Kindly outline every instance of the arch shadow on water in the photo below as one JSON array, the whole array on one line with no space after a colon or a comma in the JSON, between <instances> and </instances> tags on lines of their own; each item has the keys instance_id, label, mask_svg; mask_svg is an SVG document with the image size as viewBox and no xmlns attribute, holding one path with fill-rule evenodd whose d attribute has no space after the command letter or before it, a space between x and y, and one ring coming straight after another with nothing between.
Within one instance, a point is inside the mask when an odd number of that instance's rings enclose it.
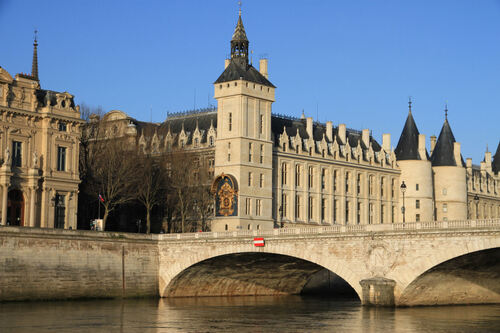
<instances>
[{"instance_id":1,"label":"arch shadow on water","mask_svg":"<svg viewBox=\"0 0 500 333\"><path fill-rule=\"evenodd\" d=\"M421 274L408 285L403 291L399 299L399 305L435 305L500 303L500 248L492 248L473 252L448 260L434 266Z\"/></svg>"},{"instance_id":2,"label":"arch shadow on water","mask_svg":"<svg viewBox=\"0 0 500 333\"><path fill-rule=\"evenodd\" d=\"M242 296L265 295L269 296L290 295L315 295L337 297L344 299L349 298L359 300L358 294L349 284L338 275L319 265L306 260L286 255L257 252L245 252L216 256L194 264L180 272L167 286L163 296L170 297L219 296Z\"/></svg>"}]
</instances>

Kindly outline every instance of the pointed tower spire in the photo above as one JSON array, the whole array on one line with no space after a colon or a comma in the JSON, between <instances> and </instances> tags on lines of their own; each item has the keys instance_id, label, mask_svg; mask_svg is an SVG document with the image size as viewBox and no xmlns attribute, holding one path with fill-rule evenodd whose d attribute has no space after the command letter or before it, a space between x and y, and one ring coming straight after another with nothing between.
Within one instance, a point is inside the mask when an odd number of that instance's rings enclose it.
<instances>
[{"instance_id":1,"label":"pointed tower spire","mask_svg":"<svg viewBox=\"0 0 500 333\"><path fill-rule=\"evenodd\" d=\"M38 45L37 40L37 35L38 31L36 30L35 29L34 34L33 54L32 67L31 76L38 81L39 81L38 71L38 67L37 48Z\"/></svg>"},{"instance_id":2,"label":"pointed tower spire","mask_svg":"<svg viewBox=\"0 0 500 333\"><path fill-rule=\"evenodd\" d=\"M454 144L456 141L448 121L447 116L447 106L445 106L445 120L440 133L431 157L432 166L463 166L463 161L456 160L454 152Z\"/></svg>"},{"instance_id":3,"label":"pointed tower spire","mask_svg":"<svg viewBox=\"0 0 500 333\"><path fill-rule=\"evenodd\" d=\"M413 117L411 109L412 102L410 97L408 102L409 108L407 119L396 148L395 153L398 160L419 160L421 159L418 148L419 148L419 132Z\"/></svg>"},{"instance_id":4,"label":"pointed tower spire","mask_svg":"<svg viewBox=\"0 0 500 333\"><path fill-rule=\"evenodd\" d=\"M249 44L243 24L241 16L241 2L239 2L240 7L239 12L239 16L237 24L230 43L231 45L231 60L237 62L241 66L248 66L248 56Z\"/></svg>"},{"instance_id":5,"label":"pointed tower spire","mask_svg":"<svg viewBox=\"0 0 500 333\"><path fill-rule=\"evenodd\" d=\"M499 174L500 174L500 141L499 143L496 152L493 158L492 167L493 172Z\"/></svg>"}]
</instances>

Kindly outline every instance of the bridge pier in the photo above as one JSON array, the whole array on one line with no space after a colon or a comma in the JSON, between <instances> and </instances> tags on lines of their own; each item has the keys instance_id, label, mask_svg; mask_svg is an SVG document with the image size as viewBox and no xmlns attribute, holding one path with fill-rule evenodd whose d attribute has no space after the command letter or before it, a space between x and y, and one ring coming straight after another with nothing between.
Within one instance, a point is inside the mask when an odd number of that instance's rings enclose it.
<instances>
[{"instance_id":1,"label":"bridge pier","mask_svg":"<svg viewBox=\"0 0 500 333\"><path fill-rule=\"evenodd\" d=\"M366 306L395 306L394 293L394 288L396 284L394 280L381 277L373 277L375 278L366 279L359 282L362 288L362 304Z\"/></svg>"}]
</instances>

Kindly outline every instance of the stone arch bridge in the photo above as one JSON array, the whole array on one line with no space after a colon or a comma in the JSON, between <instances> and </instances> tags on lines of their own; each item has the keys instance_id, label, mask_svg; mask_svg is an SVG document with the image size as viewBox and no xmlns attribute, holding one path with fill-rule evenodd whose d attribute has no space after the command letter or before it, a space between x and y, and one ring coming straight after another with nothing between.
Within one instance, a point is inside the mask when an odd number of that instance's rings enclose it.
<instances>
[{"instance_id":1,"label":"stone arch bridge","mask_svg":"<svg viewBox=\"0 0 500 333\"><path fill-rule=\"evenodd\" d=\"M500 219L488 220L478 220L370 225L354 225L308 228L288 228L265 231L249 231L159 235L159 292L161 297L192 296L263 295L298 294L316 272L327 269L342 279L353 288L363 304L407 306L416 305L489 303L500 303ZM254 245L254 237L264 237L264 246L258 247Z\"/></svg>"}]
</instances>

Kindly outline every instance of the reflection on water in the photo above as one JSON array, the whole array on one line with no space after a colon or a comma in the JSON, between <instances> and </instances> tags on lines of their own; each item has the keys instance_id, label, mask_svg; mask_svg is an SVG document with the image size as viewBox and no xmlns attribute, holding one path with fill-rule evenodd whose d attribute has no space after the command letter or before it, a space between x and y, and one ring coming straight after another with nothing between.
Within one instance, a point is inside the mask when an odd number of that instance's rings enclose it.
<instances>
[{"instance_id":1,"label":"reflection on water","mask_svg":"<svg viewBox=\"0 0 500 333\"><path fill-rule=\"evenodd\" d=\"M0 304L0 332L197 332L385 332L498 332L500 327L500 305L432 307L403 308L399 309L385 308L363 308L358 301L293 296L279 297L260 297L218 297L163 299L73 301L59 302L24 302Z\"/></svg>"}]
</instances>

